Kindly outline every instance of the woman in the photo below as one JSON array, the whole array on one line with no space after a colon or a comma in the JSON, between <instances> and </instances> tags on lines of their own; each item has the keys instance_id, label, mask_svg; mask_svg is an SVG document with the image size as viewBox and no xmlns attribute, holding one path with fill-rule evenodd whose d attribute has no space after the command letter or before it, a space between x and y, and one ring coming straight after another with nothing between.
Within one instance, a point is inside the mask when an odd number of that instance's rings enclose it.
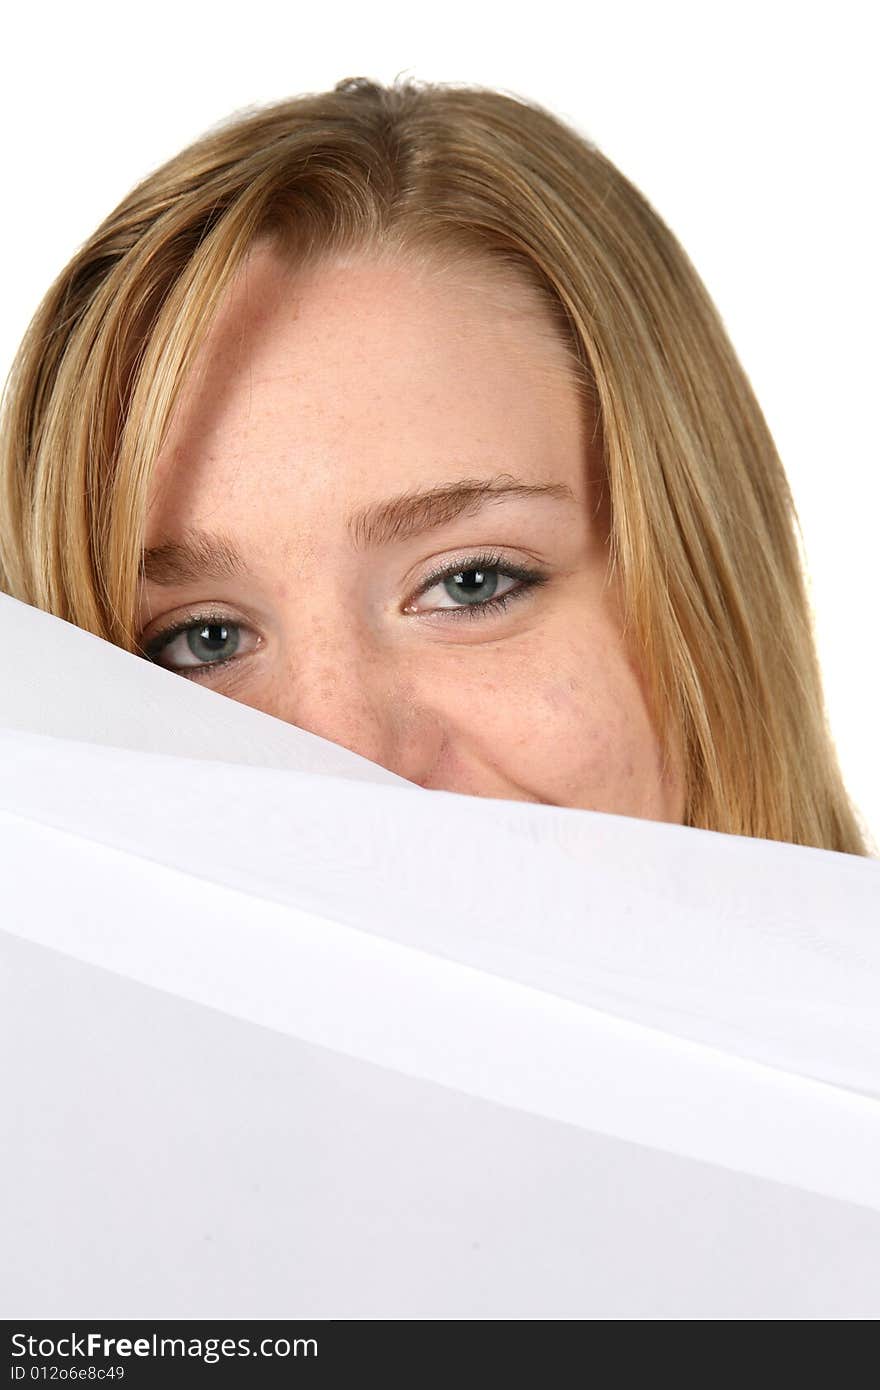
<instances>
[{"instance_id":1,"label":"woman","mask_svg":"<svg viewBox=\"0 0 880 1390\"><path fill-rule=\"evenodd\" d=\"M2 430L0 584L8 593L215 689L348 747L425 787L613 812L859 854L868 852L830 737L801 567L792 495L762 413L694 267L647 201L595 148L540 107L490 90L406 82L390 87L353 79L237 118L208 134L141 182L62 271L35 316L13 367Z\"/></svg>"}]
</instances>

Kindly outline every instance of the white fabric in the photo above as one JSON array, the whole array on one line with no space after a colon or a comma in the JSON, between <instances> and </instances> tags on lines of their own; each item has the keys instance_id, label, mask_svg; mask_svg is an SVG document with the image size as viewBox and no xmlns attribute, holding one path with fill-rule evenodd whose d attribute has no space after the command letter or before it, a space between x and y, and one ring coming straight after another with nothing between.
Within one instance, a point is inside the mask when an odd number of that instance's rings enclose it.
<instances>
[{"instance_id":1,"label":"white fabric","mask_svg":"<svg viewBox=\"0 0 880 1390\"><path fill-rule=\"evenodd\" d=\"M589 812L425 791L356 755L144 662L70 625L0 595L0 824L4 1242L0 1303L6 1317L539 1317L544 1318L877 1317L880 1307L880 863L850 856Z\"/></svg>"}]
</instances>

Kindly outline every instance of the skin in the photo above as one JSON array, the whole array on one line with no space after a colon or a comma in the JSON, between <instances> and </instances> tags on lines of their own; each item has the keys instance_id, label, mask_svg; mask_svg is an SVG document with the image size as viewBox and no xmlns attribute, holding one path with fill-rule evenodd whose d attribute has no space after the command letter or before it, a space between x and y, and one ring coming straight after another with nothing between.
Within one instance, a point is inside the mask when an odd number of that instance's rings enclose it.
<instances>
[{"instance_id":1,"label":"skin","mask_svg":"<svg viewBox=\"0 0 880 1390\"><path fill-rule=\"evenodd\" d=\"M622 642L619 594L607 584L608 513L597 440L556 330L526 285L480 268L428 272L389 258L340 258L310 271L294 270L270 244L259 244L232 285L184 388L153 478L143 544L149 549L199 527L225 532L236 541L250 572L233 578L141 583L141 642L146 650L162 628L215 608L227 626L225 647L216 624L201 641L204 622L178 637L151 658L226 695L357 752L420 786L473 795L581 808L681 823L684 807L682 768L677 750L666 772L646 702L643 674ZM345 521L355 510L406 491L498 475L567 485L572 497L495 499L435 529L365 550L354 545ZM462 609L520 586L503 572L504 561L540 571L547 579L497 612L471 617ZM484 551L501 551L502 566L478 576L462 562ZM461 574L417 593L425 577L444 564ZM191 676L195 664L231 655L230 665Z\"/></svg>"}]
</instances>

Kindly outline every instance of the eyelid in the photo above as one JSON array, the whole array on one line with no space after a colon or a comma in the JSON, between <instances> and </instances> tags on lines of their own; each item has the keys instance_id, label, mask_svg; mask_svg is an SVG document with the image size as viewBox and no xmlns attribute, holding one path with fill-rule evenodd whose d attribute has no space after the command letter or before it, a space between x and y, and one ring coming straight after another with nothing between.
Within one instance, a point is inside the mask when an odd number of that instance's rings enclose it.
<instances>
[{"instance_id":1,"label":"eyelid","mask_svg":"<svg viewBox=\"0 0 880 1390\"><path fill-rule=\"evenodd\" d=\"M496 570L508 577L524 581L538 581L543 578L539 571L508 560L503 554L496 551L488 551L477 553L472 552L456 559L439 565L427 576L423 579L407 604L407 609L414 599L419 598L438 583L454 574L482 569Z\"/></svg>"},{"instance_id":2,"label":"eyelid","mask_svg":"<svg viewBox=\"0 0 880 1390\"><path fill-rule=\"evenodd\" d=\"M262 639L250 624L228 612L223 612L210 606L203 608L194 605L192 610L167 625L144 643L142 637L138 639L137 648L140 653L153 661L177 638L193 627L214 625L233 626L244 632L249 632L257 637L257 646L262 645ZM191 667L172 668L176 670L196 670L200 668L196 665ZM223 662L209 663L213 667L221 667Z\"/></svg>"}]
</instances>

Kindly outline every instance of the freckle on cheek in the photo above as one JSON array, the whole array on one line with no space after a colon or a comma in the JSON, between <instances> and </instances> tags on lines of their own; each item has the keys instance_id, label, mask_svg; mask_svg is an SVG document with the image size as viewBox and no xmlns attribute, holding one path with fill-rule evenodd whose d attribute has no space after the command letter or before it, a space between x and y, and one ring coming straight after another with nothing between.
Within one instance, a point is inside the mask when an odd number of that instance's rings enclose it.
<instances>
[{"instance_id":1,"label":"freckle on cheek","mask_svg":"<svg viewBox=\"0 0 880 1390\"><path fill-rule=\"evenodd\" d=\"M561 682L555 682L545 688L543 693L546 701L555 710L565 709L570 710L578 704L576 696L580 688L578 681L573 677Z\"/></svg>"}]
</instances>

